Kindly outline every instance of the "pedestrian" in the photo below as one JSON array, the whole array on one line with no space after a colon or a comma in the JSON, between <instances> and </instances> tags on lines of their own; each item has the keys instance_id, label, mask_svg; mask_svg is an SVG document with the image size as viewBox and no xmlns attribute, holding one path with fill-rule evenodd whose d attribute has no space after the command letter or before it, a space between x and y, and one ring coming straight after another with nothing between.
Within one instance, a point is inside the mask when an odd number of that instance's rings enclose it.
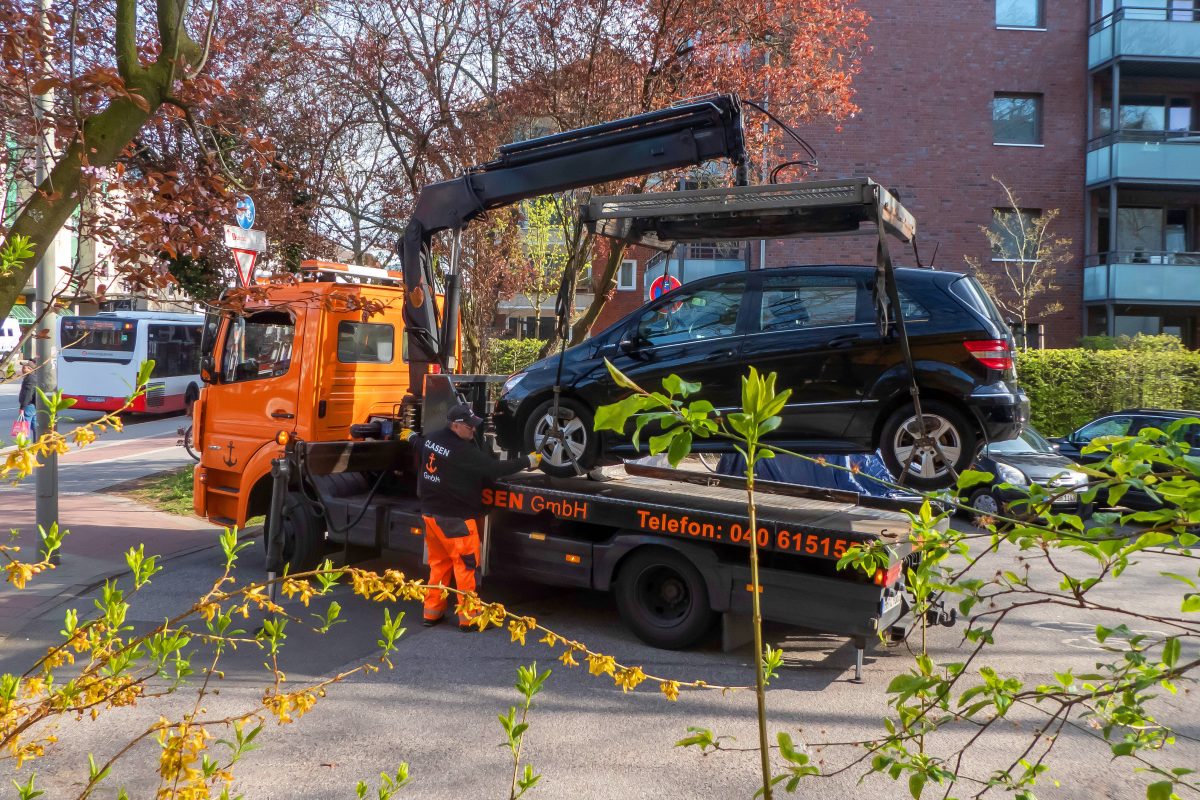
<instances>
[{"instance_id":1,"label":"pedestrian","mask_svg":"<svg viewBox=\"0 0 1200 800\"><path fill-rule=\"evenodd\" d=\"M19 408L24 418L30 424L30 440L36 442L38 438L36 416L36 401L37 397L35 372L36 364L32 359L21 362L22 380L19 392L18 403Z\"/></svg>"},{"instance_id":2,"label":"pedestrian","mask_svg":"<svg viewBox=\"0 0 1200 800\"><path fill-rule=\"evenodd\" d=\"M542 457L536 453L509 460L499 460L484 452L475 441L476 430L482 421L467 404L452 407L447 415L447 427L427 437L406 429L401 435L417 452L421 465L419 488L430 572L427 584L448 586L452 573L459 592L475 592L480 550L480 521L484 514L481 497L485 482L538 466ZM438 625L444 618L448 600L439 589L427 589L424 601L424 627ZM475 630L468 615L460 613L458 620L461 631Z\"/></svg>"}]
</instances>

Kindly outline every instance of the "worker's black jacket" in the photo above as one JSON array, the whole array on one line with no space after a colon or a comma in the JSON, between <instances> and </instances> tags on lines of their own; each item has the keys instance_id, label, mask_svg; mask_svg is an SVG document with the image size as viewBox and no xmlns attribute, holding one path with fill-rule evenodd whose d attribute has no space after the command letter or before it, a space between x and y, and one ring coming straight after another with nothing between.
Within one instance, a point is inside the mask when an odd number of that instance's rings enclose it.
<instances>
[{"instance_id":1,"label":"worker's black jacket","mask_svg":"<svg viewBox=\"0 0 1200 800\"><path fill-rule=\"evenodd\" d=\"M485 482L515 473L530 466L528 457L505 460L497 460L486 453L472 440L463 440L448 427L427 437L416 435L409 440L419 458L421 474L419 485L422 513L433 516L461 518L472 518L481 516L483 512L481 497Z\"/></svg>"}]
</instances>

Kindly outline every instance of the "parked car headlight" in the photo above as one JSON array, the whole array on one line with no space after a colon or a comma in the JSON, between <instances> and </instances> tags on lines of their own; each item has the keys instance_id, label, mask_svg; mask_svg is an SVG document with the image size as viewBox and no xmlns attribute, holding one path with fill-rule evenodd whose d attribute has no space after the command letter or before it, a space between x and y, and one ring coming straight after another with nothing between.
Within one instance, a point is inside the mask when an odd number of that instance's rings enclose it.
<instances>
[{"instance_id":1,"label":"parked car headlight","mask_svg":"<svg viewBox=\"0 0 1200 800\"><path fill-rule=\"evenodd\" d=\"M1002 464L997 464L997 476L1002 483L1007 483L1016 486L1024 486L1028 485L1028 480L1024 473L1017 469L1008 465Z\"/></svg>"},{"instance_id":2,"label":"parked car headlight","mask_svg":"<svg viewBox=\"0 0 1200 800\"><path fill-rule=\"evenodd\" d=\"M517 386L527 373L525 372L518 372L508 378L503 385L502 390L502 394L507 394Z\"/></svg>"}]
</instances>

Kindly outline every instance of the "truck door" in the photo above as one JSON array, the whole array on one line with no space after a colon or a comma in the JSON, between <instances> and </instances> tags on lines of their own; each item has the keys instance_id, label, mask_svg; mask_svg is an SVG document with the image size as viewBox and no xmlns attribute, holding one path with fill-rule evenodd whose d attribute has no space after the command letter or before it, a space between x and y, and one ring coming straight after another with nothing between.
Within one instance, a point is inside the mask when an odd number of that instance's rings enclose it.
<instances>
[{"instance_id":1,"label":"truck door","mask_svg":"<svg viewBox=\"0 0 1200 800\"><path fill-rule=\"evenodd\" d=\"M304 314L304 308L293 311L272 309L232 317L226 324L216 357L218 387L206 393L205 414L206 419L201 462L205 468L240 473L245 463L261 447L271 441L280 430L295 433L300 364L292 365L293 352L302 352L302 336L297 330L297 315Z\"/></svg>"}]
</instances>

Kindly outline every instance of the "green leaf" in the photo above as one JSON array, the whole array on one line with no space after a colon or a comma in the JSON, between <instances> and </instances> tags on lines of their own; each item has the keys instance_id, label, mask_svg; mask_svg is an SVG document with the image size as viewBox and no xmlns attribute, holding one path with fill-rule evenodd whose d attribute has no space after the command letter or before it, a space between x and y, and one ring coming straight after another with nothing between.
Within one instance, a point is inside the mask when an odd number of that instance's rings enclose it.
<instances>
[{"instance_id":1,"label":"green leaf","mask_svg":"<svg viewBox=\"0 0 1200 800\"><path fill-rule=\"evenodd\" d=\"M908 785L911 797L915 800L919 800L927 780L926 774L921 773L915 773L909 776Z\"/></svg>"},{"instance_id":2,"label":"green leaf","mask_svg":"<svg viewBox=\"0 0 1200 800\"><path fill-rule=\"evenodd\" d=\"M605 363L610 375L618 386L638 392L643 392L640 386L622 372L606 358Z\"/></svg>"},{"instance_id":3,"label":"green leaf","mask_svg":"<svg viewBox=\"0 0 1200 800\"><path fill-rule=\"evenodd\" d=\"M1173 793L1173 782L1169 781L1161 781L1149 785L1146 792L1147 800L1171 800Z\"/></svg>"},{"instance_id":4,"label":"green leaf","mask_svg":"<svg viewBox=\"0 0 1200 800\"><path fill-rule=\"evenodd\" d=\"M674 438L671 442L668 452L668 460L672 467L677 467L682 460L691 452L692 437L691 432L687 430L682 430Z\"/></svg>"},{"instance_id":5,"label":"green leaf","mask_svg":"<svg viewBox=\"0 0 1200 800\"><path fill-rule=\"evenodd\" d=\"M679 396L685 398L700 391L701 387L700 383L686 381L677 375L672 374L663 379L662 384L669 394L673 396Z\"/></svg>"},{"instance_id":6,"label":"green leaf","mask_svg":"<svg viewBox=\"0 0 1200 800\"><path fill-rule=\"evenodd\" d=\"M960 474L956 485L958 490L961 491L980 484L990 484L995 478L993 473L969 469Z\"/></svg>"},{"instance_id":7,"label":"green leaf","mask_svg":"<svg viewBox=\"0 0 1200 800\"><path fill-rule=\"evenodd\" d=\"M136 386L139 388L143 387L148 383L155 366L155 360L147 360L140 363L138 373Z\"/></svg>"},{"instance_id":8,"label":"green leaf","mask_svg":"<svg viewBox=\"0 0 1200 800\"><path fill-rule=\"evenodd\" d=\"M1169 637L1164 645L1162 659L1163 663L1168 667L1174 667L1178 660L1181 650L1181 645L1178 637Z\"/></svg>"},{"instance_id":9,"label":"green leaf","mask_svg":"<svg viewBox=\"0 0 1200 800\"><path fill-rule=\"evenodd\" d=\"M1181 611L1188 613L1200 612L1200 594L1190 594L1184 597Z\"/></svg>"},{"instance_id":10,"label":"green leaf","mask_svg":"<svg viewBox=\"0 0 1200 800\"><path fill-rule=\"evenodd\" d=\"M630 417L646 409L650 402L648 398L640 395L632 395L612 404L604 405L597 408L594 420L594 427L595 431L610 430L619 433L623 432Z\"/></svg>"}]
</instances>

